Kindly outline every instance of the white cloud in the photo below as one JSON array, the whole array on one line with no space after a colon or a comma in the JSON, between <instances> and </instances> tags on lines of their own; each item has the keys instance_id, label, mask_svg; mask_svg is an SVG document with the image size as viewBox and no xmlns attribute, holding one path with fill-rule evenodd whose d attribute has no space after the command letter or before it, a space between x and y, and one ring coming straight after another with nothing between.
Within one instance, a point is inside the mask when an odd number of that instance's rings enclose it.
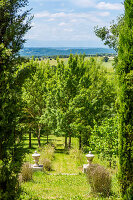
<instances>
[{"instance_id":1,"label":"white cloud","mask_svg":"<svg viewBox=\"0 0 133 200\"><path fill-rule=\"evenodd\" d=\"M97 14L102 17L106 17L110 15L110 13L108 12L101 12L97 13Z\"/></svg>"},{"instance_id":2,"label":"white cloud","mask_svg":"<svg viewBox=\"0 0 133 200\"><path fill-rule=\"evenodd\" d=\"M79 20L76 19L72 19L71 18L70 23L75 23Z\"/></svg>"},{"instance_id":3,"label":"white cloud","mask_svg":"<svg viewBox=\"0 0 133 200\"><path fill-rule=\"evenodd\" d=\"M64 19L62 20L66 20L70 22L75 22L81 20L86 20L92 22L98 22L100 21L99 16L106 16L109 15L107 12L101 13L101 15L98 12L98 14L95 12L86 13L86 12L79 13L73 12L74 13L69 12L71 13L60 12L54 13L50 13L46 11L43 12L39 13L37 13L35 14L35 18L44 18L42 19L48 18L48 21L60 20ZM60 24L60 26L63 25L65 24Z\"/></svg>"},{"instance_id":4,"label":"white cloud","mask_svg":"<svg viewBox=\"0 0 133 200\"><path fill-rule=\"evenodd\" d=\"M65 28L64 31L67 32L72 32L74 30L70 28Z\"/></svg>"},{"instance_id":5,"label":"white cloud","mask_svg":"<svg viewBox=\"0 0 133 200\"><path fill-rule=\"evenodd\" d=\"M67 16L68 16L68 14L63 12L59 12L57 13L51 14L51 17L56 18L63 18Z\"/></svg>"},{"instance_id":6,"label":"white cloud","mask_svg":"<svg viewBox=\"0 0 133 200\"><path fill-rule=\"evenodd\" d=\"M97 4L96 7L96 8L106 10L104 9L109 10L119 10L123 9L123 5L119 3L114 3L114 4L103 2L101 2Z\"/></svg>"},{"instance_id":7,"label":"white cloud","mask_svg":"<svg viewBox=\"0 0 133 200\"><path fill-rule=\"evenodd\" d=\"M63 22L62 22L58 24L60 25L58 26L64 26L69 25L67 23Z\"/></svg>"},{"instance_id":8,"label":"white cloud","mask_svg":"<svg viewBox=\"0 0 133 200\"><path fill-rule=\"evenodd\" d=\"M84 7L94 7L95 3L95 0L71 0L72 3L78 6L86 8Z\"/></svg>"},{"instance_id":9,"label":"white cloud","mask_svg":"<svg viewBox=\"0 0 133 200\"><path fill-rule=\"evenodd\" d=\"M112 10L119 10L123 9L123 5L119 3L109 3L109 2L107 3L103 1L103 2L96 3L96 0L70 0L70 2L78 6L84 8L89 7L98 8L96 9L101 9L105 10L103 9Z\"/></svg>"},{"instance_id":10,"label":"white cloud","mask_svg":"<svg viewBox=\"0 0 133 200\"><path fill-rule=\"evenodd\" d=\"M55 19L54 18L50 18L46 21L55 21Z\"/></svg>"},{"instance_id":11,"label":"white cloud","mask_svg":"<svg viewBox=\"0 0 133 200\"><path fill-rule=\"evenodd\" d=\"M37 13L33 16L36 18L43 18L51 16L49 15L51 14L47 11L43 11L45 12Z\"/></svg>"}]
</instances>

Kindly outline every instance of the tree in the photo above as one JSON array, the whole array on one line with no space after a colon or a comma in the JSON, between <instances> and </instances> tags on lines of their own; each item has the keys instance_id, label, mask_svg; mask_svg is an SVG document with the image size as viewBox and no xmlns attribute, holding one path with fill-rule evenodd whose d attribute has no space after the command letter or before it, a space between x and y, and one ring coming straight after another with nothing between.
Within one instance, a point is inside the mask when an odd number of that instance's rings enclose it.
<instances>
[{"instance_id":1,"label":"tree","mask_svg":"<svg viewBox=\"0 0 133 200\"><path fill-rule=\"evenodd\" d=\"M104 62L108 62L109 58L108 56L105 56L103 59Z\"/></svg>"},{"instance_id":2,"label":"tree","mask_svg":"<svg viewBox=\"0 0 133 200\"><path fill-rule=\"evenodd\" d=\"M106 70L100 66L96 60L96 59L92 58L88 61L84 63L84 73L81 79L80 78L80 82L77 95L76 95L71 103L71 108L74 114L74 120L73 120L71 125L76 132L79 139L79 147L80 149L82 145L89 145L89 139L92 131L94 127L94 121L96 121L98 125L100 124L102 120L106 117L108 117L111 115L110 110L112 106L115 102L115 93L114 88L112 84L107 78L106 75Z\"/></svg>"},{"instance_id":3,"label":"tree","mask_svg":"<svg viewBox=\"0 0 133 200\"><path fill-rule=\"evenodd\" d=\"M42 121L42 116L44 116L46 108L47 90L47 82L48 80L46 71L47 65L46 65L43 63L39 63L37 59L36 61L31 60L28 64L29 65L34 65L36 69L35 73L30 76L25 82L23 86L23 96L22 94L24 106L23 107L23 111L25 115L25 120L29 128L31 127L34 131L38 141L38 145L39 147L41 146L41 142L40 139L42 130L47 129L47 126L46 119L45 117ZM28 118L28 122L27 120Z\"/></svg>"},{"instance_id":4,"label":"tree","mask_svg":"<svg viewBox=\"0 0 133 200\"><path fill-rule=\"evenodd\" d=\"M124 24L121 28L119 34L119 39L118 58L118 62L117 69L116 67L119 83L119 91L118 95L119 99L119 133L119 164L120 162L119 171L119 177L121 189L122 197L125 199L133 199L133 102L132 104L133 96L133 33L133 0L125 0L124 4L125 8ZM130 197L127 195L131 193Z\"/></svg>"},{"instance_id":5,"label":"tree","mask_svg":"<svg viewBox=\"0 0 133 200\"><path fill-rule=\"evenodd\" d=\"M114 22L113 20L109 28L105 26L104 27L100 27L100 29L98 26L94 27L94 31L97 37L99 37L103 42L104 40L104 44L108 46L110 47L108 48L113 48L117 53L118 49L118 44L119 32L120 28L123 24L123 16L121 16L117 18L117 22L115 24L115 20Z\"/></svg>"},{"instance_id":6,"label":"tree","mask_svg":"<svg viewBox=\"0 0 133 200\"><path fill-rule=\"evenodd\" d=\"M118 121L117 116L113 115L112 117L108 118L104 118L101 124L98 126L96 122L95 123L94 128L91 135L90 141L90 145L91 149L97 153L100 157L104 159L106 158L109 163L110 168L113 164L113 161L115 164L115 159L118 155Z\"/></svg>"},{"instance_id":7,"label":"tree","mask_svg":"<svg viewBox=\"0 0 133 200\"><path fill-rule=\"evenodd\" d=\"M17 73L18 68L17 66L19 61L18 52L21 48L25 40L23 38L24 34L30 29L30 25L31 17L29 20L27 17L30 11L26 11L23 13L19 11L28 4L26 0L11 0L13 1L5 0L1 0L0 3L0 66L0 113L0 199L6 200L9 199L18 199L19 192L18 181L18 173L19 173L22 161L23 153L21 150L21 144L17 140L18 137L21 137L21 134L19 130L17 125L20 121L21 105L21 87L23 83L29 72L28 68L22 71L21 70ZM27 73L26 77L23 76Z\"/></svg>"},{"instance_id":8,"label":"tree","mask_svg":"<svg viewBox=\"0 0 133 200\"><path fill-rule=\"evenodd\" d=\"M72 130L71 123L72 123L74 118L74 114L72 110L71 109L71 103L77 94L79 90L80 79L81 79L84 73L84 55L82 56L75 55L70 54L70 55L67 66L65 66L63 62L58 62L57 70L56 74L57 86L56 94L57 110L57 128L60 132L64 133L65 137L65 148L67 145L67 137L69 137L69 145L68 143L69 149L71 146L71 138L74 134Z\"/></svg>"}]
</instances>

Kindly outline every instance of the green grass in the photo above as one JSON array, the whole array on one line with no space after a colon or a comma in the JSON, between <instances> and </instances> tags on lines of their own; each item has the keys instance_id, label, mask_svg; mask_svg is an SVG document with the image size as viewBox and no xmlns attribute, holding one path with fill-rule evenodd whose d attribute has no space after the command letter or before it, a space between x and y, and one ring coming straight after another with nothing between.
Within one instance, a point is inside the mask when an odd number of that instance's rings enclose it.
<instances>
[{"instance_id":1,"label":"green grass","mask_svg":"<svg viewBox=\"0 0 133 200\"><path fill-rule=\"evenodd\" d=\"M26 195L27 193L28 200L29 197L33 199L67 199L74 199L74 197L77 199L79 199L75 197L82 197L82 199L86 198L88 196L89 192L89 187L86 181L86 177L83 175L70 175L72 176L64 175L48 175L42 172L36 172L35 174L34 172L33 180L24 184L25 192Z\"/></svg>"},{"instance_id":2,"label":"green grass","mask_svg":"<svg viewBox=\"0 0 133 200\"><path fill-rule=\"evenodd\" d=\"M111 199L113 200L118 199L115 195L105 198L98 196L100 197L94 197L90 192L90 188L88 184L86 179L86 175L82 174L76 175L48 175L43 172L35 172L33 176L33 180L29 182L23 183L22 186L24 191L23 191L22 195L24 200L32 199L36 200L49 199L60 199L64 200L77 199L81 200L94 199Z\"/></svg>"},{"instance_id":3,"label":"green grass","mask_svg":"<svg viewBox=\"0 0 133 200\"><path fill-rule=\"evenodd\" d=\"M117 169L109 169L112 176L112 194L109 198L104 198L99 196L95 196L90 193L90 187L87 182L86 175L82 173L82 169L83 163L87 163L86 159L84 154L81 163L75 158L68 154L68 152L64 151L64 138L60 137L50 136L49 138L51 142L55 143L56 147L54 159L52 162L52 171L48 172L33 172L33 180L28 182L22 182L21 185L23 191L21 197L24 200L45 200L49 199L64 200L104 200L108 199L115 200L121 199L119 197L119 189L117 181L116 173ZM37 140L34 138L32 138L32 148L26 156L24 160L33 163L32 153L36 150L40 151L37 146ZM94 163L103 164L107 169L107 162L99 160L95 154ZM78 146L78 141L76 138L72 138L72 145L74 148ZM28 139L29 138L25 137L25 143L24 141L25 148L28 148ZM45 136L42 140L42 144L45 145L46 141Z\"/></svg>"}]
</instances>

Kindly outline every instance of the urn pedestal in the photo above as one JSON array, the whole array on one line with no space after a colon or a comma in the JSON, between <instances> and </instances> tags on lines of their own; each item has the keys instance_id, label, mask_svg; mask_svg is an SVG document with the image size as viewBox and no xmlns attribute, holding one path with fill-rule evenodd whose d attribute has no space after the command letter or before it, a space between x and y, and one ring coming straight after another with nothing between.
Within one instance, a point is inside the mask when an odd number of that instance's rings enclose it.
<instances>
[{"instance_id":1,"label":"urn pedestal","mask_svg":"<svg viewBox=\"0 0 133 200\"><path fill-rule=\"evenodd\" d=\"M91 164L93 160L94 156L91 152L91 151L88 152L90 153L86 155L86 156L88 163L89 164L84 164L83 167L83 173L86 173L87 171L87 169Z\"/></svg>"},{"instance_id":2,"label":"urn pedestal","mask_svg":"<svg viewBox=\"0 0 133 200\"><path fill-rule=\"evenodd\" d=\"M36 150L34 154L32 154L32 156L34 160L35 164L32 165L33 170L37 171L38 170L42 171L43 169L43 165L39 165L39 162L40 154L36 153L38 152Z\"/></svg>"}]
</instances>

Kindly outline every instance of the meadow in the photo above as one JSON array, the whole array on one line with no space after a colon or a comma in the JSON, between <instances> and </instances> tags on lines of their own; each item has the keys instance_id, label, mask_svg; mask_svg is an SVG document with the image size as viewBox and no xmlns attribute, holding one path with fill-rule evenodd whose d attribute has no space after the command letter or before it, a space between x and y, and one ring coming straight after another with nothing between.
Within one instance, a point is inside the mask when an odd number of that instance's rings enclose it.
<instances>
[{"instance_id":1,"label":"meadow","mask_svg":"<svg viewBox=\"0 0 133 200\"><path fill-rule=\"evenodd\" d=\"M103 57L100 56L100 58L98 55L97 59L101 64L102 62L102 66L106 67L108 72L113 72L113 67L112 66L114 57L112 56L110 56L108 62L103 62L102 59L103 61ZM57 60L52 58L50 59L45 58L44 61L47 62L49 60L50 65L55 65L56 66L57 64ZM68 59L70 58L60 58L61 61L62 59L65 65L68 63ZM85 60L89 60L91 58L89 57L85 57Z\"/></svg>"}]
</instances>

